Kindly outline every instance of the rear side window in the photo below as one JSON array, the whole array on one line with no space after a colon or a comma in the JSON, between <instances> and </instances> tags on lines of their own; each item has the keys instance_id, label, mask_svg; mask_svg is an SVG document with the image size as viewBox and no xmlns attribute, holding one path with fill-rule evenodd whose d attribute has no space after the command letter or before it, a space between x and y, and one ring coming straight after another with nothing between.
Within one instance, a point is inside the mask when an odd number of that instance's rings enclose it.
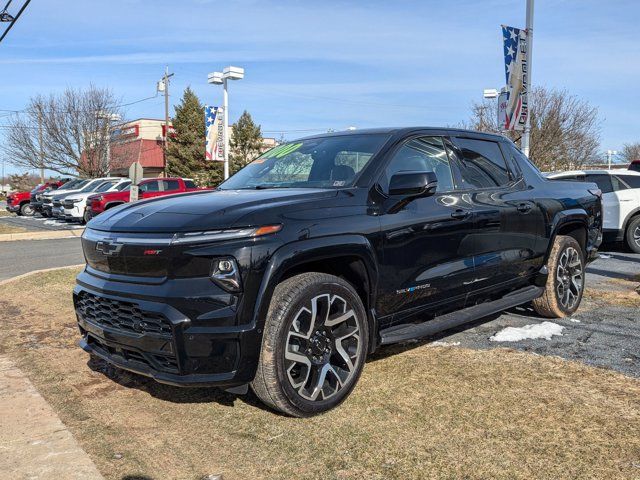
<instances>
[{"instance_id":1,"label":"rear side window","mask_svg":"<svg viewBox=\"0 0 640 480\"><path fill-rule=\"evenodd\" d=\"M163 190L166 191L180 190L180 185L178 180L164 180L162 181L163 185Z\"/></svg>"},{"instance_id":2,"label":"rear side window","mask_svg":"<svg viewBox=\"0 0 640 480\"><path fill-rule=\"evenodd\" d=\"M197 187L193 181L189 180L184 180L185 187L190 189L194 189L197 188Z\"/></svg>"},{"instance_id":3,"label":"rear side window","mask_svg":"<svg viewBox=\"0 0 640 480\"><path fill-rule=\"evenodd\" d=\"M640 176L630 175L622 175L621 177L620 175L620 180L625 183L628 187L629 188L635 189L636 188L640 188Z\"/></svg>"},{"instance_id":4,"label":"rear side window","mask_svg":"<svg viewBox=\"0 0 640 480\"><path fill-rule=\"evenodd\" d=\"M587 182L593 182L597 184L599 189L604 193L610 193L614 191L612 183L611 176L604 174L589 174L585 176Z\"/></svg>"},{"instance_id":5,"label":"rear side window","mask_svg":"<svg viewBox=\"0 0 640 480\"><path fill-rule=\"evenodd\" d=\"M503 186L509 184L512 179L508 167L497 142L463 138L455 138L454 141L461 151L460 166L463 185L467 188L493 188Z\"/></svg>"}]
</instances>

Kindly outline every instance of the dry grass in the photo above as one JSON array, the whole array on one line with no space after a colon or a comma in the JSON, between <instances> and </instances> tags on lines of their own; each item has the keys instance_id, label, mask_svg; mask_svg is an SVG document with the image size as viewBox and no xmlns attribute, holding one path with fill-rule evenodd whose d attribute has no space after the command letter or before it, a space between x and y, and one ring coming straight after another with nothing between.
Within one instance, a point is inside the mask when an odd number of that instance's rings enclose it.
<instances>
[{"instance_id":1,"label":"dry grass","mask_svg":"<svg viewBox=\"0 0 640 480\"><path fill-rule=\"evenodd\" d=\"M113 372L101 364L87 365L88 357L74 345L78 338L70 299L74 270L52 272L5 285L0 294L0 353L9 354L23 369L83 445L108 480L140 475L155 479L197 479L208 473L224 473L226 479L273 478L365 478L369 479L450 478L476 479L640 478L640 382L623 375L570 362L502 349L487 351L422 346L412 349L385 349L367 364L359 386L341 408L314 419L290 419L263 409L252 396L239 398L209 389L184 390L160 385L130 374Z\"/></svg>"},{"instance_id":2,"label":"dry grass","mask_svg":"<svg viewBox=\"0 0 640 480\"><path fill-rule=\"evenodd\" d=\"M13 216L13 214L12 213L7 211L3 209L0 209L0 217L4 217Z\"/></svg>"},{"instance_id":3,"label":"dry grass","mask_svg":"<svg viewBox=\"0 0 640 480\"><path fill-rule=\"evenodd\" d=\"M0 234L4 234L21 233L25 232L27 230L24 228L6 224L0 223Z\"/></svg>"}]
</instances>

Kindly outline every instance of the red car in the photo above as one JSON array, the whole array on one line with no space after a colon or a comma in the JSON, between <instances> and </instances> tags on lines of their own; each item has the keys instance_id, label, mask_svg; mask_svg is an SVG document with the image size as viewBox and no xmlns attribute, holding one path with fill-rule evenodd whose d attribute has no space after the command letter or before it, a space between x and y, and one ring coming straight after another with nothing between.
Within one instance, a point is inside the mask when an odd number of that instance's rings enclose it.
<instances>
[{"instance_id":1,"label":"red car","mask_svg":"<svg viewBox=\"0 0 640 480\"><path fill-rule=\"evenodd\" d=\"M207 189L197 187L193 181L189 179L177 178L170 177L168 178L152 178L143 180L138 184L139 190L139 199L143 199L172 194L201 190ZM87 202L88 216L92 218L109 209L130 201L130 189L129 187L121 191L111 192L94 195L88 198Z\"/></svg>"},{"instance_id":2,"label":"red car","mask_svg":"<svg viewBox=\"0 0 640 480\"><path fill-rule=\"evenodd\" d=\"M36 194L50 188L56 189L65 182L60 181L53 181L38 185L33 190L29 191L14 192L9 194L7 197L7 204L6 209L10 212L18 214L16 215L32 216L35 212L31 204L32 194Z\"/></svg>"}]
</instances>

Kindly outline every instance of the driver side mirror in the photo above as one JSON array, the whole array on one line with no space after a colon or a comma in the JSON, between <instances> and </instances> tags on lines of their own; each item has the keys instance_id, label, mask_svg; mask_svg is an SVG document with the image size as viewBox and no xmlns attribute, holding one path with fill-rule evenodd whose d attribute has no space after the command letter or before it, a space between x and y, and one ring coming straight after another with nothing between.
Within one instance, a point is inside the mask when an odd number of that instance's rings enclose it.
<instances>
[{"instance_id":1,"label":"driver side mirror","mask_svg":"<svg viewBox=\"0 0 640 480\"><path fill-rule=\"evenodd\" d=\"M389 196L401 196L411 198L416 198L425 197L433 195L436 191L438 183L437 178L434 172L416 171L402 171L393 175L389 184Z\"/></svg>"}]
</instances>

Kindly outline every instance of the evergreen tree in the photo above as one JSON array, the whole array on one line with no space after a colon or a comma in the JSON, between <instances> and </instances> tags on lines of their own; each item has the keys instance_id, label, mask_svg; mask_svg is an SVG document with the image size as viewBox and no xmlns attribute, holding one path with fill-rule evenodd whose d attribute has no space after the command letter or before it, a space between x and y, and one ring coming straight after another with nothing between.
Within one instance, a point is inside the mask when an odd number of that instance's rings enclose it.
<instances>
[{"instance_id":1,"label":"evergreen tree","mask_svg":"<svg viewBox=\"0 0 640 480\"><path fill-rule=\"evenodd\" d=\"M171 176L193 178L202 177L202 172L205 168L204 134L205 130L204 113L204 107L195 93L188 86L184 91L181 103L175 107L175 115L172 123L176 134L168 137L167 156L167 174Z\"/></svg>"},{"instance_id":2,"label":"evergreen tree","mask_svg":"<svg viewBox=\"0 0 640 480\"><path fill-rule=\"evenodd\" d=\"M233 127L233 135L230 141L230 166L231 174L236 172L253 160L260 154L262 143L261 128L253 122L251 115L245 110Z\"/></svg>"}]
</instances>

